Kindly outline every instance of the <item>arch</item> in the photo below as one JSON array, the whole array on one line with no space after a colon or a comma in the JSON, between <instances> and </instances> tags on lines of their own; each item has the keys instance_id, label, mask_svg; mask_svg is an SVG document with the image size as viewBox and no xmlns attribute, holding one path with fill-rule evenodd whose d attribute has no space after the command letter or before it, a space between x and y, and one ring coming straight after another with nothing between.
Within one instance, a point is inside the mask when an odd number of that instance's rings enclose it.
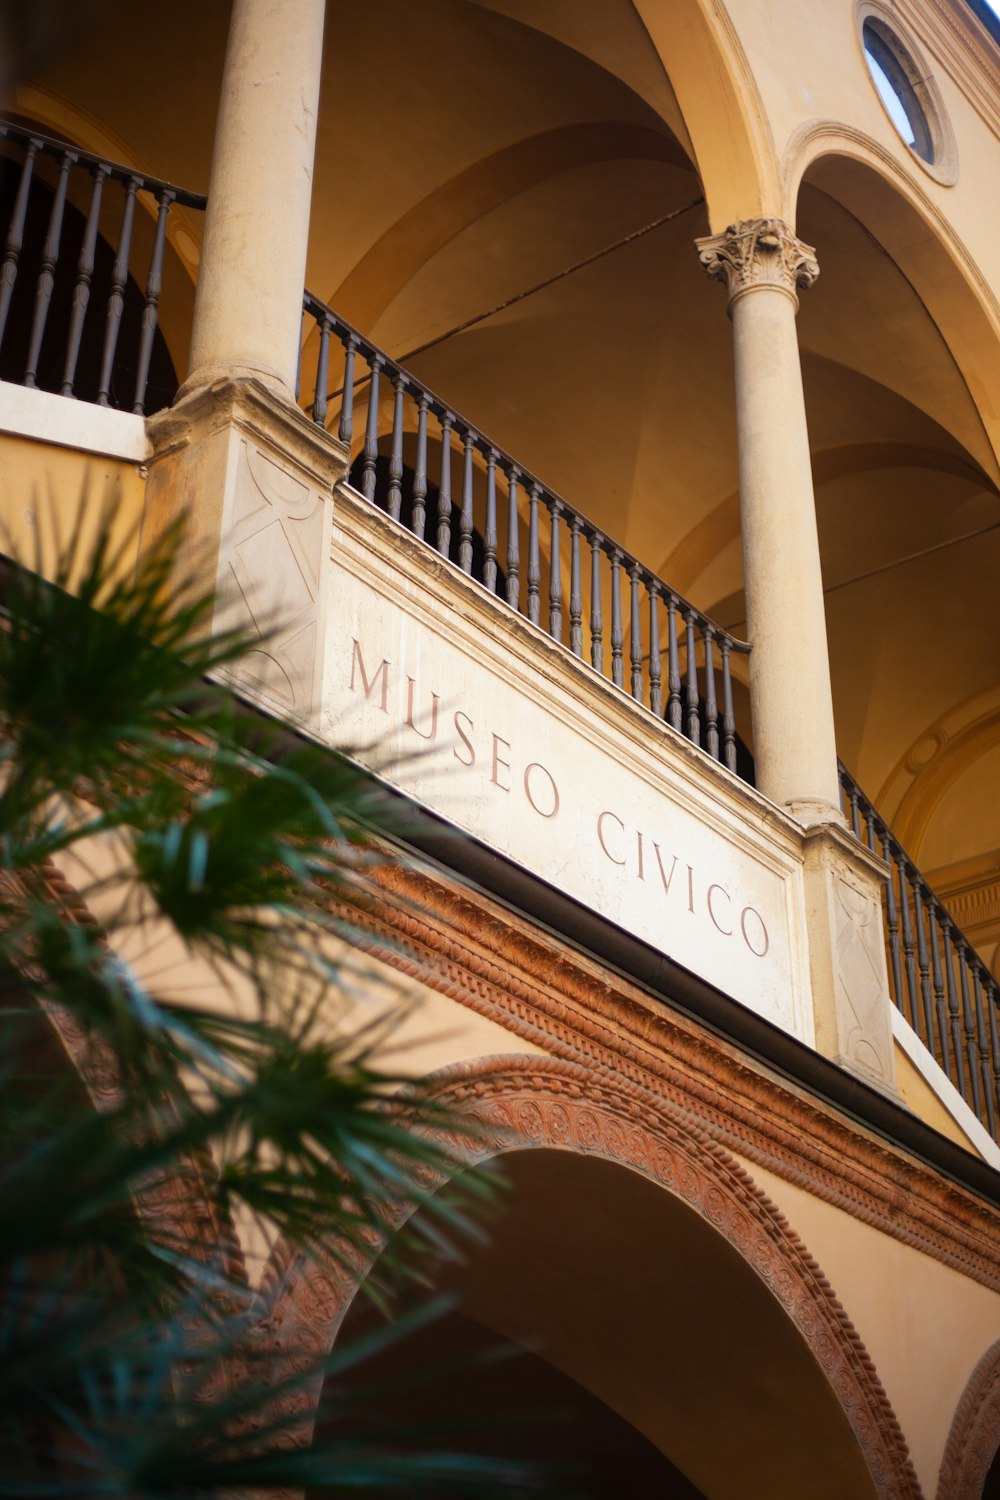
<instances>
[{"instance_id":1,"label":"arch","mask_svg":"<svg viewBox=\"0 0 1000 1500\"><path fill-rule=\"evenodd\" d=\"M173 201L168 215L155 336L164 344L178 381L187 369L195 286L200 258L203 216L197 209ZM142 153L98 122L93 116L38 87L23 87L10 105L25 128L36 128L115 164L135 169L140 174L155 177ZM142 301L159 209L154 195L143 190L137 194L128 281ZM89 181L81 168L71 173L66 206L71 217L74 208L85 218L89 205ZM55 294L64 286L67 299L71 295L75 263L65 257L68 224L64 226ZM116 254L118 242L106 240L106 233L116 234L118 226L110 206L113 194L105 189L100 242ZM168 405L176 392L176 383L166 394ZM86 325L88 332L95 326L92 312ZM31 193L37 194L37 174Z\"/></svg>"},{"instance_id":2,"label":"arch","mask_svg":"<svg viewBox=\"0 0 1000 1500\"><path fill-rule=\"evenodd\" d=\"M594 63L620 80L659 115L675 134L688 156L693 158L690 140L666 71L631 0L602 0L601 6L538 6L534 0L463 0L467 4L492 12L531 30Z\"/></svg>"},{"instance_id":3,"label":"arch","mask_svg":"<svg viewBox=\"0 0 1000 1500\"><path fill-rule=\"evenodd\" d=\"M500 1057L442 1074L437 1088L439 1098L476 1127L476 1148L470 1152L467 1134L444 1136L460 1167L509 1152L548 1149L603 1159L638 1174L687 1205L735 1250L791 1320L828 1381L867 1464L875 1494L887 1500L918 1500L920 1491L901 1430L866 1350L821 1270L780 1212L732 1157L658 1097L621 1079L595 1078L592 1068L545 1058ZM352 1256L353 1275L311 1262L282 1243L275 1248L261 1291L270 1304L268 1326L276 1356L299 1369L302 1357L319 1358L332 1346L347 1309L380 1248L374 1243L364 1264ZM284 1414L296 1423L299 1442L309 1442L319 1391L317 1383L283 1400ZM400 1202L392 1216L391 1228L399 1228L413 1208Z\"/></svg>"},{"instance_id":4,"label":"arch","mask_svg":"<svg viewBox=\"0 0 1000 1500\"><path fill-rule=\"evenodd\" d=\"M20 384L27 363L43 244L56 190L52 158L36 163L27 200L21 251L13 282L0 361L0 380ZM85 233L92 180L88 172L72 171L62 213L57 267L50 295L46 333L33 366L38 389L56 393L62 385L72 307L75 303L77 268ZM120 182L105 183L104 212L93 249L90 288L91 303L83 322L74 373L73 395L79 400L95 403L101 383L107 310L118 249L120 217L126 194ZM146 289L144 273L152 252L152 219L135 223L132 261L123 281L117 343L108 372L107 397L111 408L130 410L135 396ZM186 349L187 328L176 329L178 309L170 305L165 324L158 316L152 331L149 364L141 396L148 414L171 404L179 384L174 352L179 344ZM13 180L10 176L0 189L0 209L6 217L13 208Z\"/></svg>"},{"instance_id":5,"label":"arch","mask_svg":"<svg viewBox=\"0 0 1000 1500\"><path fill-rule=\"evenodd\" d=\"M781 200L781 183L772 133L753 73L724 7L695 0L674 0L667 6L652 0L632 0L636 10L656 48L677 99L695 152L695 163L705 191L712 232L719 232L735 220L774 213Z\"/></svg>"},{"instance_id":6,"label":"arch","mask_svg":"<svg viewBox=\"0 0 1000 1500\"><path fill-rule=\"evenodd\" d=\"M529 26L591 68L599 68L642 103L651 121L657 114L663 126L618 120L578 121L545 130L507 144L437 185L390 224L329 293L328 301L368 332L392 298L433 255L471 223L532 186L571 168L612 161L637 160L657 161L702 175L714 228L731 218L764 210L760 205L777 198L776 158L765 114L750 68L725 13L698 0L684 0L666 7L630 0L673 94L677 96L685 134L693 140L697 159L690 161L687 142L675 136L677 110L658 108L621 75L533 18ZM484 0L484 11L497 10L509 24L528 30L529 23Z\"/></svg>"},{"instance_id":7,"label":"arch","mask_svg":"<svg viewBox=\"0 0 1000 1500\"><path fill-rule=\"evenodd\" d=\"M984 715L942 744L927 769L919 774L903 798L896 815L900 841L918 858L931 824L944 799L960 779L983 757L1000 746L1000 712L996 711Z\"/></svg>"},{"instance_id":8,"label":"arch","mask_svg":"<svg viewBox=\"0 0 1000 1500\"><path fill-rule=\"evenodd\" d=\"M923 303L951 355L969 393L994 455L1000 455L1000 410L994 396L1000 385L1000 304L969 251L920 184L913 180L883 147L863 133L833 121L814 121L799 129L790 141L783 160L784 216L794 224L801 187L806 180L827 193L859 221L900 270ZM991 477L996 479L1000 470L995 466ZM823 249L818 247L821 267Z\"/></svg>"},{"instance_id":9,"label":"arch","mask_svg":"<svg viewBox=\"0 0 1000 1500\"><path fill-rule=\"evenodd\" d=\"M1000 1446L1000 1341L996 1341L983 1355L972 1374L959 1402L947 1441L939 1475L937 1500L984 1500L984 1487L988 1478L994 1477L991 1472Z\"/></svg>"},{"instance_id":10,"label":"arch","mask_svg":"<svg viewBox=\"0 0 1000 1500\"><path fill-rule=\"evenodd\" d=\"M813 483L817 489L831 480L852 473L917 466L980 483L989 482L974 463L944 450L904 442L865 443L844 443L836 448L815 449L812 453ZM726 547L740 538L739 491L733 490L720 499L677 543L657 568L682 593L689 594L706 569Z\"/></svg>"},{"instance_id":11,"label":"arch","mask_svg":"<svg viewBox=\"0 0 1000 1500\"><path fill-rule=\"evenodd\" d=\"M213 1186L218 1180L218 1167L209 1149L195 1145L185 1157L178 1158L178 1170L151 1181L135 1192L134 1207L146 1230L161 1243L209 1248L217 1254L224 1274L245 1285L250 1285L245 1257L236 1226L225 1210L220 1213ZM119 1060L111 1044L88 1028L77 1014L51 1003L43 1009L49 1033L80 1082L92 1107L97 1111L114 1112L120 1108L125 1094ZM94 915L71 882L48 860L39 867L46 899L61 906L74 922L90 927L97 925Z\"/></svg>"}]
</instances>

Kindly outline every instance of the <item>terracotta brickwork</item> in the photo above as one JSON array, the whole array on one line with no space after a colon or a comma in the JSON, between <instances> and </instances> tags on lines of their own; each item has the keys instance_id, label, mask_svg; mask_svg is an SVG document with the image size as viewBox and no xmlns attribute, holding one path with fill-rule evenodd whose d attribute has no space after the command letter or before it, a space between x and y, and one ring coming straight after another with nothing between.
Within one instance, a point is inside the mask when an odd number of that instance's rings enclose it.
<instances>
[{"instance_id":1,"label":"terracotta brickwork","mask_svg":"<svg viewBox=\"0 0 1000 1500\"><path fill-rule=\"evenodd\" d=\"M679 1111L637 1086L612 1077L601 1078L585 1065L539 1059L496 1059L483 1069L464 1071L442 1080L440 1095L477 1124L481 1141L471 1154L463 1136L451 1142L460 1160L483 1159L517 1149L561 1149L615 1162L641 1174L682 1199L724 1236L755 1269L807 1341L838 1397L866 1459L879 1497L914 1497L921 1494L897 1420L863 1344L818 1265L781 1214L734 1159ZM359 1265L355 1282L277 1248L270 1272L269 1285L280 1290L271 1328L276 1353L316 1355L329 1348L366 1267ZM316 1391L303 1390L298 1398L306 1441ZM400 1204L394 1228L406 1219L409 1210Z\"/></svg>"}]
</instances>

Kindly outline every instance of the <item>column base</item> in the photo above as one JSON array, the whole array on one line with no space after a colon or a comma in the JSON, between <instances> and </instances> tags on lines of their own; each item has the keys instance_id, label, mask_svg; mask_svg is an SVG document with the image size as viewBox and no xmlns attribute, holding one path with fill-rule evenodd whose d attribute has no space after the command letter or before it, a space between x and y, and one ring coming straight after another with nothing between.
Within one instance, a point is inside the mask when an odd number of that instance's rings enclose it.
<instances>
[{"instance_id":1,"label":"column base","mask_svg":"<svg viewBox=\"0 0 1000 1500\"><path fill-rule=\"evenodd\" d=\"M279 369L270 365L247 363L229 362L203 366L190 374L178 391L171 410L175 411L206 390L230 384L254 383L265 388L279 400L299 411L292 392Z\"/></svg>"},{"instance_id":2,"label":"column base","mask_svg":"<svg viewBox=\"0 0 1000 1500\"><path fill-rule=\"evenodd\" d=\"M229 674L236 685L276 714L309 724L319 715L322 680L334 487L346 474L350 459L345 446L304 417L299 408L256 377L228 377L184 392L174 407L151 418L147 425L152 447L143 526L144 541L155 536L182 517L184 529L179 564L186 576L217 597L211 626L216 630L244 629L251 638L251 648Z\"/></svg>"},{"instance_id":3,"label":"column base","mask_svg":"<svg viewBox=\"0 0 1000 1500\"><path fill-rule=\"evenodd\" d=\"M883 861L856 840L844 826L838 810L836 820L815 821L803 827L804 885L817 1050L888 1096L898 1099L880 890L888 873Z\"/></svg>"},{"instance_id":4,"label":"column base","mask_svg":"<svg viewBox=\"0 0 1000 1500\"><path fill-rule=\"evenodd\" d=\"M840 806L822 799L808 798L797 798L783 803L784 808L804 829L820 825L847 828L847 823Z\"/></svg>"}]
</instances>

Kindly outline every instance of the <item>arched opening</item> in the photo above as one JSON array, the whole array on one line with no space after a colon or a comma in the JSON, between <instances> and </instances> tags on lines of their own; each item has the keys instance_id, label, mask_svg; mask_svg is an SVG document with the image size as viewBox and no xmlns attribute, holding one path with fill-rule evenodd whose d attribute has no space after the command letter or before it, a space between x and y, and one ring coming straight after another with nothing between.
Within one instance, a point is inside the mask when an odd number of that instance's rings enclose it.
<instances>
[{"instance_id":1,"label":"arched opening","mask_svg":"<svg viewBox=\"0 0 1000 1500\"><path fill-rule=\"evenodd\" d=\"M758 195L762 159L735 38L723 36L702 0L689 0L661 15L628 0L546 10L498 0L432 0L417 9L398 0L375 0L344 12L331 36L320 111L307 283L515 458L654 570L737 484L729 327L717 292L701 271L691 242L709 229L706 186L719 213L729 191ZM154 15L140 22L119 0L113 0L77 46L72 69L53 61L25 91L93 116L98 82L103 133L127 143L142 167L198 191L206 185L225 29L220 16L181 0L168 28ZM313 345L303 355L303 402L310 403L317 359ZM699 608L710 602L701 579L679 585ZM172 79L186 79L185 109L179 113ZM183 379L184 352L178 344L174 364Z\"/></svg>"},{"instance_id":2,"label":"arched opening","mask_svg":"<svg viewBox=\"0 0 1000 1500\"><path fill-rule=\"evenodd\" d=\"M815 158L804 173L798 196L797 232L818 250L822 275L801 303L798 321L816 492L839 751L876 803L911 746L956 705L996 683L994 585L1000 554L1000 500L995 442L982 392L1000 353L994 333L954 255L932 222L919 214L902 189L866 162L833 153ZM949 863L943 824L932 855L935 867ZM967 858L971 851L959 840L952 857Z\"/></svg>"},{"instance_id":3,"label":"arched opening","mask_svg":"<svg viewBox=\"0 0 1000 1500\"><path fill-rule=\"evenodd\" d=\"M997 1500L1000 1495L1000 1344L993 1344L983 1355L970 1377L954 1416L939 1474L937 1500Z\"/></svg>"},{"instance_id":4,"label":"arched opening","mask_svg":"<svg viewBox=\"0 0 1000 1500\"><path fill-rule=\"evenodd\" d=\"M366 1412L372 1423L433 1423L435 1440L509 1457L539 1457L572 1470L577 1493L593 1497L651 1492L693 1500L700 1495L748 1500L843 1500L877 1493L841 1403L801 1334L747 1259L708 1221L681 1199L623 1165L562 1150L538 1149L504 1156L509 1195L486 1241L441 1280L459 1298L456 1313L425 1330L419 1342L396 1344L360 1381L388 1385L419 1373L419 1392L407 1386ZM337 1338L348 1343L369 1326L373 1313L363 1297L355 1298ZM497 1363L474 1358L488 1348L528 1351Z\"/></svg>"},{"instance_id":5,"label":"arched opening","mask_svg":"<svg viewBox=\"0 0 1000 1500\"><path fill-rule=\"evenodd\" d=\"M0 355L0 379L20 384L25 372L43 250L54 196L50 184L36 179L30 199L19 266ZM66 203L60 253L42 345L34 379L39 389L58 393L64 378L66 355L66 331L69 326L80 250L85 230L86 216L72 203ZM113 244L99 234L95 248L91 290L92 305L88 308L75 372L74 393L79 399L96 402L100 388L106 312L116 254ZM124 285L118 348L110 373L106 404L115 409L131 410L135 395L139 333L143 313L144 292L130 273ZM145 403L149 415L170 404L178 388L178 376L161 330L155 329ZM0 221L9 223L19 172L7 159L0 163Z\"/></svg>"}]
</instances>

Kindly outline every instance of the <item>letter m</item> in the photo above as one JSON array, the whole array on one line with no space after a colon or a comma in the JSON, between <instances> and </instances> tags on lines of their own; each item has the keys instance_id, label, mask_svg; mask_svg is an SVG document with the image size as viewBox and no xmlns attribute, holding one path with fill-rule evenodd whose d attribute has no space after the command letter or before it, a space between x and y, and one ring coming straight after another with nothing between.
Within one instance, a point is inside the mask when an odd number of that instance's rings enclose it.
<instances>
[{"instance_id":1,"label":"letter m","mask_svg":"<svg viewBox=\"0 0 1000 1500\"><path fill-rule=\"evenodd\" d=\"M389 685L389 661L384 658L370 680L367 673L359 641L354 637L351 667L350 688L355 691L356 673L367 701L381 678L380 708L383 713L387 713L387 705Z\"/></svg>"}]
</instances>

